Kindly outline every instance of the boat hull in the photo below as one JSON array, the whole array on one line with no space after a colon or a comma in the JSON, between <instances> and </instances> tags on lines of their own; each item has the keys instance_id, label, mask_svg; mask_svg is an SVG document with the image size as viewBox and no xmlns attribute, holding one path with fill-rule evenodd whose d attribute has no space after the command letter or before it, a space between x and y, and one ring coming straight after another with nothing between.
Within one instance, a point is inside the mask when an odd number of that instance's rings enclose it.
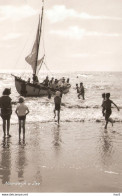
<instances>
[{"instance_id":1,"label":"boat hull","mask_svg":"<svg viewBox=\"0 0 122 196\"><path fill-rule=\"evenodd\" d=\"M30 83L26 82L28 81L23 80L20 78L16 76L14 76L15 78L15 86L17 91L21 96L28 97L36 97L45 96L49 94L49 89L43 85L39 84L41 85ZM71 86L70 84L66 84L68 85L65 87L63 87L62 92L64 94L68 93ZM57 88L55 89L50 89L51 93L51 94L55 94L55 91L60 90Z\"/></svg>"}]
</instances>

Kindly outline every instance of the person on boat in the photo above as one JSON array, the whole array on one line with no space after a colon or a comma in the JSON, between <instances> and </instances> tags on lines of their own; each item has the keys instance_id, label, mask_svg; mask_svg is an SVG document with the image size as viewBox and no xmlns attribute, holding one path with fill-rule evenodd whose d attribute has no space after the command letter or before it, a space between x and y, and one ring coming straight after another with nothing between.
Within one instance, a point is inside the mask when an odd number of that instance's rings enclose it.
<instances>
[{"instance_id":1,"label":"person on boat","mask_svg":"<svg viewBox=\"0 0 122 196\"><path fill-rule=\"evenodd\" d=\"M43 82L43 84L47 87L49 83L49 79L47 75L46 78Z\"/></svg>"},{"instance_id":2,"label":"person on boat","mask_svg":"<svg viewBox=\"0 0 122 196\"><path fill-rule=\"evenodd\" d=\"M52 88L54 82L54 78L52 77L48 84L49 87Z\"/></svg>"},{"instance_id":3,"label":"person on boat","mask_svg":"<svg viewBox=\"0 0 122 196\"><path fill-rule=\"evenodd\" d=\"M56 91L56 93L54 99L55 106L54 111L54 119L56 116L56 112L57 110L58 123L59 125L60 118L60 114L61 102L61 98L60 94L61 96L60 91Z\"/></svg>"},{"instance_id":4,"label":"person on boat","mask_svg":"<svg viewBox=\"0 0 122 196\"><path fill-rule=\"evenodd\" d=\"M10 125L10 120L12 112L12 100L9 96L11 93L11 89L5 88L3 92L3 94L0 98L0 103L1 113L1 117L3 121L3 127L4 139L6 136L6 125L7 127L7 137L11 137L10 133L9 135Z\"/></svg>"},{"instance_id":5,"label":"person on boat","mask_svg":"<svg viewBox=\"0 0 122 196\"><path fill-rule=\"evenodd\" d=\"M105 106L104 108L105 96L106 98L105 93L103 93L102 96L103 100L102 103L101 107L102 105L102 113L104 117Z\"/></svg>"},{"instance_id":6,"label":"person on boat","mask_svg":"<svg viewBox=\"0 0 122 196\"><path fill-rule=\"evenodd\" d=\"M52 86L52 80L50 80L48 84L48 87L51 88L52 88L53 84Z\"/></svg>"},{"instance_id":7,"label":"person on boat","mask_svg":"<svg viewBox=\"0 0 122 196\"><path fill-rule=\"evenodd\" d=\"M103 106L105 109L104 114L106 123L105 128L106 130L107 128L108 122L111 122L113 127L113 121L110 117L110 116L112 112L112 108L111 110L112 106L110 105L114 104L112 105L116 105L115 106L119 112L119 109L117 105L111 100L109 99L110 97L110 93L106 93L106 100L104 102Z\"/></svg>"},{"instance_id":8,"label":"person on boat","mask_svg":"<svg viewBox=\"0 0 122 196\"><path fill-rule=\"evenodd\" d=\"M65 77L62 81L61 87L63 88L67 87L67 82L65 81Z\"/></svg>"},{"instance_id":9,"label":"person on boat","mask_svg":"<svg viewBox=\"0 0 122 196\"><path fill-rule=\"evenodd\" d=\"M54 82L52 85L52 89L54 89L54 90L58 88L58 80L56 78Z\"/></svg>"},{"instance_id":10,"label":"person on boat","mask_svg":"<svg viewBox=\"0 0 122 196\"><path fill-rule=\"evenodd\" d=\"M19 140L21 137L21 128L23 128L23 139L25 139L25 124L26 116L29 112L29 111L28 107L24 104L24 99L25 98L21 97L19 99L19 104L18 104L16 109L15 112L17 114L19 121Z\"/></svg>"},{"instance_id":11,"label":"person on boat","mask_svg":"<svg viewBox=\"0 0 122 196\"><path fill-rule=\"evenodd\" d=\"M54 82L54 77L52 77L50 81L53 85Z\"/></svg>"},{"instance_id":12,"label":"person on boat","mask_svg":"<svg viewBox=\"0 0 122 196\"><path fill-rule=\"evenodd\" d=\"M37 74L33 74L33 83L35 84L39 83L38 77L35 75Z\"/></svg>"},{"instance_id":13,"label":"person on boat","mask_svg":"<svg viewBox=\"0 0 122 196\"><path fill-rule=\"evenodd\" d=\"M69 78L67 78L67 83L69 83Z\"/></svg>"},{"instance_id":14,"label":"person on boat","mask_svg":"<svg viewBox=\"0 0 122 196\"><path fill-rule=\"evenodd\" d=\"M85 92L84 91L84 87L82 81L80 84L78 97L80 100L80 96L82 96L83 100L85 99L84 96Z\"/></svg>"},{"instance_id":15,"label":"person on boat","mask_svg":"<svg viewBox=\"0 0 122 196\"><path fill-rule=\"evenodd\" d=\"M58 83L59 88L62 84L62 82L61 78L58 82Z\"/></svg>"}]
</instances>

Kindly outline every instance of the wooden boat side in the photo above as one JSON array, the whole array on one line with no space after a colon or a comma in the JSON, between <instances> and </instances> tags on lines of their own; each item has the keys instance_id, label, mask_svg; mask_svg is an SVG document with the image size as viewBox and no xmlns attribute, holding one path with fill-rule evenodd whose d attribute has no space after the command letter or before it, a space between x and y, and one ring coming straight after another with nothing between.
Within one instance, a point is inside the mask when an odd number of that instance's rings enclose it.
<instances>
[{"instance_id":1,"label":"wooden boat side","mask_svg":"<svg viewBox=\"0 0 122 196\"><path fill-rule=\"evenodd\" d=\"M30 97L28 96L33 97L37 97L44 96L48 95L48 88L43 86L44 85L39 84L41 85L30 83L26 82L28 81L23 80L20 78L16 76L14 76L15 78L15 86L18 93L23 96ZM66 87L63 87L62 92L64 94L68 93L71 86L69 83ZM50 89L52 94L55 94L55 91L59 90L58 88L56 89Z\"/></svg>"},{"instance_id":2,"label":"wooden boat side","mask_svg":"<svg viewBox=\"0 0 122 196\"><path fill-rule=\"evenodd\" d=\"M48 88L43 87L38 86L40 85L31 84L33 83L28 83L21 79L17 77L15 77L15 84L17 92L21 95L24 96L28 97L31 96L37 97L41 96L46 95L48 94L47 89ZM25 86L24 90L22 89L22 85L26 85Z\"/></svg>"}]
</instances>

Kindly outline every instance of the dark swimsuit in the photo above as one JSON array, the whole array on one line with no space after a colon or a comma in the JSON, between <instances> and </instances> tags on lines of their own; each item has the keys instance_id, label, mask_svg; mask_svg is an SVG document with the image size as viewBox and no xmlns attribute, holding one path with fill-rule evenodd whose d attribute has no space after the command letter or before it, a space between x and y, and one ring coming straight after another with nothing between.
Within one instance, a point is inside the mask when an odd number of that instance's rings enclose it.
<instances>
[{"instance_id":1,"label":"dark swimsuit","mask_svg":"<svg viewBox=\"0 0 122 196\"><path fill-rule=\"evenodd\" d=\"M18 120L26 120L26 115L22 116L17 117L20 119Z\"/></svg>"},{"instance_id":2,"label":"dark swimsuit","mask_svg":"<svg viewBox=\"0 0 122 196\"><path fill-rule=\"evenodd\" d=\"M61 103L61 97L56 96L54 99L55 101L55 110L60 111L61 105L60 107Z\"/></svg>"},{"instance_id":3,"label":"dark swimsuit","mask_svg":"<svg viewBox=\"0 0 122 196\"><path fill-rule=\"evenodd\" d=\"M108 120L112 112L112 110L110 109L106 109L105 118L107 120Z\"/></svg>"},{"instance_id":4,"label":"dark swimsuit","mask_svg":"<svg viewBox=\"0 0 122 196\"><path fill-rule=\"evenodd\" d=\"M60 104L55 104L55 110L58 110L59 112L60 108Z\"/></svg>"}]
</instances>

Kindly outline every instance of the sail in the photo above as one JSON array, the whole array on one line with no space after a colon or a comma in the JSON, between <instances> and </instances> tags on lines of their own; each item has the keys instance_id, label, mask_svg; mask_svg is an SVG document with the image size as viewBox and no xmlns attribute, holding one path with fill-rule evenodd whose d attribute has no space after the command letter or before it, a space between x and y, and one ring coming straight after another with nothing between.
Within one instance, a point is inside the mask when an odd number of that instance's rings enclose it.
<instances>
[{"instance_id":1,"label":"sail","mask_svg":"<svg viewBox=\"0 0 122 196\"><path fill-rule=\"evenodd\" d=\"M36 75L38 75L38 73L43 63L45 55L39 60L38 61L38 65L36 71Z\"/></svg>"},{"instance_id":2,"label":"sail","mask_svg":"<svg viewBox=\"0 0 122 196\"><path fill-rule=\"evenodd\" d=\"M27 63L31 65L32 69L34 74L37 74L37 70L36 72L37 68L39 71L38 65L39 67L43 59L43 56L39 61L38 58L39 45L41 33L40 22L40 18L39 16L39 21L37 31L36 38L31 52L25 59Z\"/></svg>"}]
</instances>

